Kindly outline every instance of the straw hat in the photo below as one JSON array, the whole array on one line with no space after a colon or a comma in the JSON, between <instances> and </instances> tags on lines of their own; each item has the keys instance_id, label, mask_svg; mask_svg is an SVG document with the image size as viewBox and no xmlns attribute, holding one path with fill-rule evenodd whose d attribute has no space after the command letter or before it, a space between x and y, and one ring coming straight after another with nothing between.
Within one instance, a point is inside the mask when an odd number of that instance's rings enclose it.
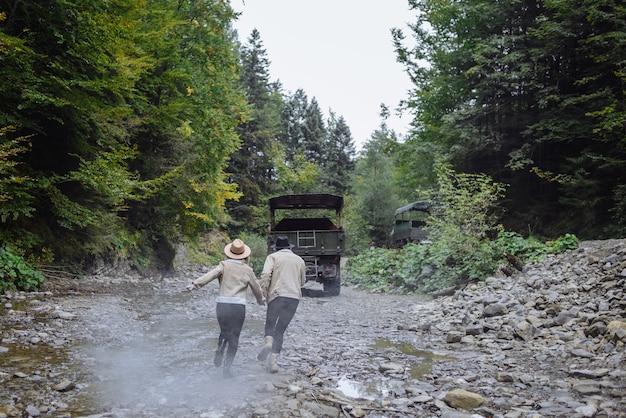
<instances>
[{"instance_id":1,"label":"straw hat","mask_svg":"<svg viewBox=\"0 0 626 418\"><path fill-rule=\"evenodd\" d=\"M241 239L236 239L231 243L227 244L224 249L224 252L226 256L232 259L244 259L250 256L251 250L249 246L245 245Z\"/></svg>"}]
</instances>

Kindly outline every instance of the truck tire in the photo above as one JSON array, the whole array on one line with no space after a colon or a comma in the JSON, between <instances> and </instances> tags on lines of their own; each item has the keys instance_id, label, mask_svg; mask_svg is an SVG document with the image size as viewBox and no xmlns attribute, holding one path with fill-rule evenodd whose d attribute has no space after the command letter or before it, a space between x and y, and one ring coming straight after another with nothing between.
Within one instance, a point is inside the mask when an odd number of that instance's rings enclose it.
<instances>
[{"instance_id":1,"label":"truck tire","mask_svg":"<svg viewBox=\"0 0 626 418\"><path fill-rule=\"evenodd\" d=\"M336 278L336 279L329 281L323 283L324 291L328 293L329 295L334 296L338 296L340 293L341 282L339 277Z\"/></svg>"}]
</instances>

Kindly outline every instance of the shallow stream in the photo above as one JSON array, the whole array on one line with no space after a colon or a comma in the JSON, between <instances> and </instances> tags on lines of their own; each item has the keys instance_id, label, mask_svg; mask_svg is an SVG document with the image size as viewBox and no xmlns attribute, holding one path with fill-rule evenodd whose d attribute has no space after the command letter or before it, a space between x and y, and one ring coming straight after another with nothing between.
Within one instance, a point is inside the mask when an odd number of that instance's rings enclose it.
<instances>
[{"instance_id":1,"label":"shallow stream","mask_svg":"<svg viewBox=\"0 0 626 418\"><path fill-rule=\"evenodd\" d=\"M221 370L212 365L219 331L215 314L214 298L218 286L207 287L191 293L184 292L180 283L120 283L109 293L67 298L55 305L55 309L73 311L81 320L68 320L61 326L68 334L58 342L22 344L3 338L0 366L10 377L2 384L0 405L15 403L51 410L74 417L112 412L122 416L143 416L148 411L164 416L183 416L191 411L202 412L203 416L219 416L230 408L249 402L252 407L267 388L267 383L280 384L294 378L294 372L307 372L297 367L307 367L311 350L325 348L311 346L316 340L307 334L307 326L318 335L342 334L353 337L362 330L363 325L355 325L355 318L345 312L346 297L326 297L312 289L302 301L290 330L296 341L304 341L303 347L290 347L288 334L284 358L288 369L279 375L269 375L255 356L263 340L263 323L265 308L249 302L237 356L233 365L236 375L233 379L223 379ZM393 380L380 375L357 370L365 365L337 358L335 388L347 397L373 400L384 398L397 387ZM428 373L435 362L452 359L417 349L408 342L399 343L372 335L372 340L364 339L359 351L377 351L393 349L408 356L411 377L418 379ZM4 334L28 333L33 339L33 324L38 324L39 333L46 331L46 315L35 314L28 303L20 301L2 314L30 316L32 321L18 321L2 330ZM43 399L40 390L42 385L50 387L63 378L75 382L75 389L55 398ZM59 326L59 319L53 321L49 333ZM335 317L333 321L324 321L323 314ZM72 338L73 333L81 334L87 338ZM352 373L342 375L341 368Z\"/></svg>"}]
</instances>

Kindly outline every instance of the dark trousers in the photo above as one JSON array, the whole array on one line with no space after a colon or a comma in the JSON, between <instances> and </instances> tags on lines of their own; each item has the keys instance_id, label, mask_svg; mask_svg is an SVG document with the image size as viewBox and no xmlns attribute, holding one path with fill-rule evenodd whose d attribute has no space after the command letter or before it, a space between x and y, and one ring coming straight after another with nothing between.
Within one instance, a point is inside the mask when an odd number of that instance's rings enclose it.
<instances>
[{"instance_id":1,"label":"dark trousers","mask_svg":"<svg viewBox=\"0 0 626 418\"><path fill-rule=\"evenodd\" d=\"M299 303L298 299L282 297L277 297L268 304L265 325L265 336L272 336L273 338L272 353L280 353L283 343L284 333L295 314Z\"/></svg>"},{"instance_id":2,"label":"dark trousers","mask_svg":"<svg viewBox=\"0 0 626 418\"><path fill-rule=\"evenodd\" d=\"M225 364L230 365L235 356L238 349L240 335L244 322L246 310L246 306L242 304L221 303L217 303L216 311L218 323L220 327L220 331L218 343L218 350L223 352L227 344L228 345Z\"/></svg>"}]
</instances>

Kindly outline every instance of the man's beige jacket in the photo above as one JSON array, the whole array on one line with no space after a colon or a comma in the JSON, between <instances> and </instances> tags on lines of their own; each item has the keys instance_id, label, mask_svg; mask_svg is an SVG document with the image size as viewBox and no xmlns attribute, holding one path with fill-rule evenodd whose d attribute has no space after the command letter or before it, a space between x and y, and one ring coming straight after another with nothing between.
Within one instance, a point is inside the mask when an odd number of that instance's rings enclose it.
<instances>
[{"instance_id":1,"label":"man's beige jacket","mask_svg":"<svg viewBox=\"0 0 626 418\"><path fill-rule=\"evenodd\" d=\"M306 283L306 269L304 260L289 249L281 249L267 256L265 262L261 275L261 287L264 295L268 303L277 297L284 297L298 299L302 297L301 287Z\"/></svg>"}]
</instances>

